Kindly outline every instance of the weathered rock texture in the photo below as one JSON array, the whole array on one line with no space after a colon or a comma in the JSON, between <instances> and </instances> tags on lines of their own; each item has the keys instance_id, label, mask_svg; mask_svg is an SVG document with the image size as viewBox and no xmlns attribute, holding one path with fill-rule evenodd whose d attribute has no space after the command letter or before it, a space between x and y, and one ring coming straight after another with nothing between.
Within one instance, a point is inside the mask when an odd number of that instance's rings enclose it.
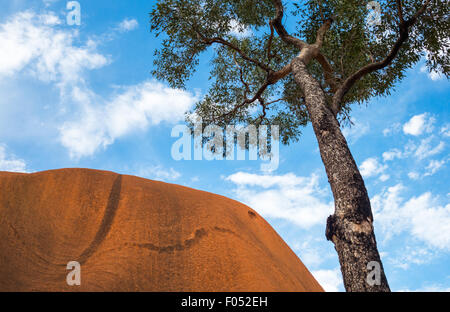
<instances>
[{"instance_id":1,"label":"weathered rock texture","mask_svg":"<svg viewBox=\"0 0 450 312\"><path fill-rule=\"evenodd\" d=\"M63 169L30 174L0 172L0 291L322 291L321 287L294 253L266 221L253 210L238 202L221 196L176 185L102 171L83 169ZM66 282L67 271L66 266L69 261L78 261L81 265L81 286L68 286Z\"/></svg>"}]
</instances>

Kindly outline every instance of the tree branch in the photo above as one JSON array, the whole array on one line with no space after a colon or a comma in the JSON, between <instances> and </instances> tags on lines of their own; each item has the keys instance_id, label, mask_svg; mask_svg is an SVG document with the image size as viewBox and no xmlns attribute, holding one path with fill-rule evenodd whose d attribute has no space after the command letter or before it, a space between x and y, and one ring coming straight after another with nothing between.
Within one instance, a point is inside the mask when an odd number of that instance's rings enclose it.
<instances>
[{"instance_id":1,"label":"tree branch","mask_svg":"<svg viewBox=\"0 0 450 312\"><path fill-rule=\"evenodd\" d=\"M276 16L271 22L281 39L287 43L295 46L301 49L307 45L304 41L301 40L290 35L289 34L283 25L282 22L283 17L284 13L284 7L281 0L271 0L274 5L276 9Z\"/></svg>"},{"instance_id":2,"label":"tree branch","mask_svg":"<svg viewBox=\"0 0 450 312\"><path fill-rule=\"evenodd\" d=\"M316 57L316 59L322 67L322 68L324 72L324 77L326 82L330 87L333 93L337 91L338 87L338 83L336 77L335 79L334 71L331 65L326 58L322 53L319 53Z\"/></svg>"},{"instance_id":3,"label":"tree branch","mask_svg":"<svg viewBox=\"0 0 450 312\"><path fill-rule=\"evenodd\" d=\"M397 55L404 42L408 40L410 27L414 25L418 17L424 13L430 1L431 0L426 0L422 7L417 11L415 15L408 20L400 24L399 31L399 36L389 53L382 61L377 62L373 62L361 68L346 79L342 85L335 94L333 98L332 104L332 108L335 115L339 112L340 108L340 104L344 97L355 83L360 79L366 75L378 70L382 69L391 64Z\"/></svg>"},{"instance_id":4,"label":"tree branch","mask_svg":"<svg viewBox=\"0 0 450 312\"><path fill-rule=\"evenodd\" d=\"M333 92L337 92L336 91L338 87L336 79L334 75L334 71L331 65L328 61L326 57L320 52L321 47L322 47L325 35L331 26L333 19L329 17L322 25L317 32L316 39L314 46L316 48L317 54L315 58L319 63L321 65L324 72L324 77L326 82L330 87Z\"/></svg>"},{"instance_id":5,"label":"tree branch","mask_svg":"<svg viewBox=\"0 0 450 312\"><path fill-rule=\"evenodd\" d=\"M269 72L273 70L268 66L257 60L249 56L238 47L232 43L220 37L207 38L202 34L194 27L193 28L193 29L197 34L200 40L204 43L208 45L210 45L214 43L218 43L228 47L238 53L239 53L242 58L254 64L265 71Z\"/></svg>"},{"instance_id":6,"label":"tree branch","mask_svg":"<svg viewBox=\"0 0 450 312\"><path fill-rule=\"evenodd\" d=\"M274 71L270 72L267 78L267 80L269 83L270 84L274 84L280 80L284 78L289 74L290 74L292 70L291 63L290 63L286 65L282 68L282 69L275 72Z\"/></svg>"},{"instance_id":7,"label":"tree branch","mask_svg":"<svg viewBox=\"0 0 450 312\"><path fill-rule=\"evenodd\" d=\"M400 20L400 24L404 23L403 11L402 0L396 0L397 5L398 15Z\"/></svg>"},{"instance_id":8,"label":"tree branch","mask_svg":"<svg viewBox=\"0 0 450 312\"><path fill-rule=\"evenodd\" d=\"M283 97L284 98L279 98L279 99L271 101L265 104L267 104L268 105L283 101L284 101L287 99Z\"/></svg>"},{"instance_id":9,"label":"tree branch","mask_svg":"<svg viewBox=\"0 0 450 312\"><path fill-rule=\"evenodd\" d=\"M263 85L262 85L251 99L246 98L243 102L238 105L234 106L234 108L230 111L226 113L219 116L212 121L216 122L218 120L222 119L231 115L235 115L239 109L260 99L262 94L267 88L270 85L266 80Z\"/></svg>"},{"instance_id":10,"label":"tree branch","mask_svg":"<svg viewBox=\"0 0 450 312\"><path fill-rule=\"evenodd\" d=\"M271 50L272 46L273 39L274 35L274 28L272 22L272 21L269 22L270 30L270 35L268 41L267 52L267 56L269 64L272 58Z\"/></svg>"},{"instance_id":11,"label":"tree branch","mask_svg":"<svg viewBox=\"0 0 450 312\"><path fill-rule=\"evenodd\" d=\"M261 125L261 124L266 117L267 113L267 107L269 104L270 103L265 103L264 99L260 98L258 98L258 99L262 108L262 114L258 117L259 121L256 125Z\"/></svg>"},{"instance_id":12,"label":"tree branch","mask_svg":"<svg viewBox=\"0 0 450 312\"><path fill-rule=\"evenodd\" d=\"M236 53L234 53L233 58L236 65L239 69L240 73L240 79L245 88L244 93L244 98L247 98L249 91L250 93L250 88L248 83L245 81L244 76L243 70L241 65L237 62L236 57Z\"/></svg>"},{"instance_id":13,"label":"tree branch","mask_svg":"<svg viewBox=\"0 0 450 312\"><path fill-rule=\"evenodd\" d=\"M261 87L257 91L253 97L249 99L247 98L244 99L243 102L236 106L230 111L214 119L215 120L224 118L228 116L233 115L241 108L258 100L263 103L262 95L267 88L271 85L274 84L288 75L292 71L291 64L288 64L282 69L276 72L271 72L267 77L265 81ZM246 83L241 80L244 84L245 87ZM278 102L278 100L274 102Z\"/></svg>"},{"instance_id":14,"label":"tree branch","mask_svg":"<svg viewBox=\"0 0 450 312\"><path fill-rule=\"evenodd\" d=\"M417 20L425 11L430 2L430 0L426 0L424 4L422 6L416 13L416 14L407 21L405 22L408 27L413 25Z\"/></svg>"},{"instance_id":15,"label":"tree branch","mask_svg":"<svg viewBox=\"0 0 450 312\"><path fill-rule=\"evenodd\" d=\"M333 19L329 17L319 29L316 36L316 40L315 44L319 49L321 48L323 43L324 37L326 33L330 27L333 21Z\"/></svg>"}]
</instances>

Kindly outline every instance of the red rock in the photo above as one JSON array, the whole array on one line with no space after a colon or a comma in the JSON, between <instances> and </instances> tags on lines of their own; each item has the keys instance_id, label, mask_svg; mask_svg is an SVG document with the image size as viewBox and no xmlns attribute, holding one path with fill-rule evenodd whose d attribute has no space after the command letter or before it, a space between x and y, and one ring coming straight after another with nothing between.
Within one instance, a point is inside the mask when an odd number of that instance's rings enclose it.
<instances>
[{"instance_id":1,"label":"red rock","mask_svg":"<svg viewBox=\"0 0 450 312\"><path fill-rule=\"evenodd\" d=\"M221 196L176 185L102 171L83 169L65 169L28 174L0 172L0 291L324 291L294 253L266 221L252 209L238 202ZM66 282L67 271L66 266L69 261L78 261L81 265L81 286L68 286Z\"/></svg>"}]
</instances>

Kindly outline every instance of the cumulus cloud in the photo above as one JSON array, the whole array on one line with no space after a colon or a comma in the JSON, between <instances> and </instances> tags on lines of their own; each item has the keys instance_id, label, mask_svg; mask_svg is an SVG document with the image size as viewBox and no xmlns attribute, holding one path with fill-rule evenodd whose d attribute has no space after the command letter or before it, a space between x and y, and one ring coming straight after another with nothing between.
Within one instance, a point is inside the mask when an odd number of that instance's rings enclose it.
<instances>
[{"instance_id":1,"label":"cumulus cloud","mask_svg":"<svg viewBox=\"0 0 450 312\"><path fill-rule=\"evenodd\" d=\"M418 196L414 196L407 200L402 197L405 188L402 184L398 184L388 188L372 198L372 204L378 228L382 230L387 239L403 232L407 232L414 237L424 242L430 246L442 249L450 250L450 204L440 204L438 197L433 196L430 192L426 192Z\"/></svg>"},{"instance_id":2,"label":"cumulus cloud","mask_svg":"<svg viewBox=\"0 0 450 312\"><path fill-rule=\"evenodd\" d=\"M408 135L415 137L411 139L401 148L392 148L382 154L384 163L398 159L413 158L417 163L417 168L408 173L408 177L413 180L417 180L421 178L435 174L438 170L442 168L449 159L432 160L426 165L422 163L428 158L441 154L446 148L446 143L445 141L449 134L449 125L445 124L438 129L435 133L431 134L424 138L420 138L419 135L432 132L434 129L435 118L428 113L425 113L413 116L410 120L403 125L403 132ZM375 159L370 159L364 165L369 176L381 170L383 166L377 163ZM391 133L391 129L386 129L385 133ZM418 164L424 165L421 170Z\"/></svg>"},{"instance_id":3,"label":"cumulus cloud","mask_svg":"<svg viewBox=\"0 0 450 312\"><path fill-rule=\"evenodd\" d=\"M172 168L167 169L161 166L149 166L151 167L145 167L141 168L138 172L139 176L151 179L163 181L174 181L181 177L181 173Z\"/></svg>"},{"instance_id":4,"label":"cumulus cloud","mask_svg":"<svg viewBox=\"0 0 450 312\"><path fill-rule=\"evenodd\" d=\"M0 171L19 172L29 172L26 168L26 163L24 160L16 158L15 156L11 154L7 154L6 146L2 144L0 144Z\"/></svg>"},{"instance_id":5,"label":"cumulus cloud","mask_svg":"<svg viewBox=\"0 0 450 312\"><path fill-rule=\"evenodd\" d=\"M420 174L418 173L419 172L413 171L408 173L408 177L413 180L418 180L420 178Z\"/></svg>"},{"instance_id":6,"label":"cumulus cloud","mask_svg":"<svg viewBox=\"0 0 450 312\"><path fill-rule=\"evenodd\" d=\"M413 180L419 180L420 178L429 176L433 175L443 168L449 159L443 159L439 160L431 160L425 168L424 172L422 174L416 171L412 171L408 173L408 177Z\"/></svg>"},{"instance_id":7,"label":"cumulus cloud","mask_svg":"<svg viewBox=\"0 0 450 312\"><path fill-rule=\"evenodd\" d=\"M396 159L413 158L417 162L415 170L410 171L407 175L412 180L418 180L421 178L433 175L446 165L445 164L450 160L449 157L438 160L430 160L426 166L423 162L428 158L441 154L446 149L446 143L442 141L445 137L445 127L443 127L444 131L440 131L441 137L433 134L419 141L415 142L411 140L403 147L403 151L397 148L390 149L382 154L384 162L391 161ZM369 169L376 167L373 163L366 164Z\"/></svg>"},{"instance_id":8,"label":"cumulus cloud","mask_svg":"<svg viewBox=\"0 0 450 312\"><path fill-rule=\"evenodd\" d=\"M442 159L444 160L431 160L426 168L427 172L426 170L425 176L430 176L434 174L440 169L443 167L446 162L446 160Z\"/></svg>"},{"instance_id":9,"label":"cumulus cloud","mask_svg":"<svg viewBox=\"0 0 450 312\"><path fill-rule=\"evenodd\" d=\"M382 173L387 169L387 165L383 165L379 162L377 158L372 157L367 159L360 165L360 171L362 176L366 178L373 177L381 174L380 178L382 181L386 181L389 177L388 175Z\"/></svg>"},{"instance_id":10,"label":"cumulus cloud","mask_svg":"<svg viewBox=\"0 0 450 312\"><path fill-rule=\"evenodd\" d=\"M433 124L436 120L427 113L423 113L423 114L413 116L410 120L403 125L403 132L410 135L417 136L422 134L426 132L430 133L433 129Z\"/></svg>"},{"instance_id":11,"label":"cumulus cloud","mask_svg":"<svg viewBox=\"0 0 450 312\"><path fill-rule=\"evenodd\" d=\"M380 181L384 182L390 179L390 175L386 174L381 174L379 178L380 180Z\"/></svg>"},{"instance_id":12,"label":"cumulus cloud","mask_svg":"<svg viewBox=\"0 0 450 312\"><path fill-rule=\"evenodd\" d=\"M73 97L79 97L84 106L81 114L77 119L64 123L60 130L62 145L69 150L71 157L78 158L91 155L101 148L112 144L116 139L138 130L144 131L150 126L158 125L163 122L176 122L184 120L184 113L197 101L197 97L186 91L173 89L155 81L147 81L138 85L127 87L104 105L91 105L92 96L81 92Z\"/></svg>"},{"instance_id":13,"label":"cumulus cloud","mask_svg":"<svg viewBox=\"0 0 450 312\"><path fill-rule=\"evenodd\" d=\"M401 130L402 126L400 123L395 123L389 127L384 129L383 131L383 135L386 136L397 133Z\"/></svg>"},{"instance_id":14,"label":"cumulus cloud","mask_svg":"<svg viewBox=\"0 0 450 312\"><path fill-rule=\"evenodd\" d=\"M445 125L441 127L440 131L441 132L439 133L445 137L450 137L450 124L445 124Z\"/></svg>"},{"instance_id":15,"label":"cumulus cloud","mask_svg":"<svg viewBox=\"0 0 450 312\"><path fill-rule=\"evenodd\" d=\"M344 288L343 287L342 275L339 269L335 268L337 269L331 270L318 270L310 272L312 273L312 274L323 288L324 288L325 291L330 292L337 292Z\"/></svg>"},{"instance_id":16,"label":"cumulus cloud","mask_svg":"<svg viewBox=\"0 0 450 312\"><path fill-rule=\"evenodd\" d=\"M352 143L354 143L359 139L368 133L370 129L370 127L368 123L363 123L356 120L354 120L352 125L353 126L344 128L342 132L346 139Z\"/></svg>"},{"instance_id":17,"label":"cumulus cloud","mask_svg":"<svg viewBox=\"0 0 450 312\"><path fill-rule=\"evenodd\" d=\"M60 0L43 0L44 3L46 7L48 7L52 5L54 3Z\"/></svg>"},{"instance_id":18,"label":"cumulus cloud","mask_svg":"<svg viewBox=\"0 0 450 312\"><path fill-rule=\"evenodd\" d=\"M225 178L236 185L235 193L240 200L259 212L262 216L273 218L284 219L302 228L307 229L315 225L321 225L325 224L326 219L333 211L333 204L327 201L327 191L319 187L319 179L317 175L312 175L309 177L303 177L290 173L283 175L261 175L242 172L238 172Z\"/></svg>"},{"instance_id":19,"label":"cumulus cloud","mask_svg":"<svg viewBox=\"0 0 450 312\"><path fill-rule=\"evenodd\" d=\"M436 253L431 249L415 244L411 245L406 245L395 250L395 254L389 258L389 263L394 267L406 270L410 269L412 265L422 265L428 263L435 257Z\"/></svg>"},{"instance_id":20,"label":"cumulus cloud","mask_svg":"<svg viewBox=\"0 0 450 312\"><path fill-rule=\"evenodd\" d=\"M60 29L54 26L62 22L54 13L37 14L31 11L27 11L15 14L0 26L0 78L10 77L18 73L23 72L30 74L43 82L55 82L63 93L75 85L79 85L84 83L83 73L87 70L97 69L107 64L109 59L96 51L96 42L89 40L80 46L76 46L75 42L78 38L78 31L71 29Z\"/></svg>"},{"instance_id":21,"label":"cumulus cloud","mask_svg":"<svg viewBox=\"0 0 450 312\"><path fill-rule=\"evenodd\" d=\"M292 247L299 256L303 263L310 269L317 268L322 264L335 256L335 253L327 252L329 253L324 252L324 248L319 244L324 242L323 241L322 237L318 237L317 235L310 234L300 239L296 239L292 244Z\"/></svg>"},{"instance_id":22,"label":"cumulus cloud","mask_svg":"<svg viewBox=\"0 0 450 312\"><path fill-rule=\"evenodd\" d=\"M434 146L432 145L433 137L431 136L429 137L421 140L419 145L417 147L414 154L417 159L421 160L440 153L444 150L445 146L445 142L441 141Z\"/></svg>"},{"instance_id":23,"label":"cumulus cloud","mask_svg":"<svg viewBox=\"0 0 450 312\"><path fill-rule=\"evenodd\" d=\"M383 153L382 156L384 161L390 161L395 159L396 158L401 159L403 156L403 154L399 149L395 148Z\"/></svg>"},{"instance_id":24,"label":"cumulus cloud","mask_svg":"<svg viewBox=\"0 0 450 312\"><path fill-rule=\"evenodd\" d=\"M137 20L135 19L127 19L129 18L125 19L120 23L118 27L119 31L124 32L130 31L135 29L138 28L139 25Z\"/></svg>"},{"instance_id":25,"label":"cumulus cloud","mask_svg":"<svg viewBox=\"0 0 450 312\"><path fill-rule=\"evenodd\" d=\"M446 76L443 73L438 70L430 69L425 64L420 68L420 72L425 73L427 73L429 78L433 81L437 81L442 79ZM450 41L448 38L439 50L438 53L440 57L443 57L449 54L450 46ZM425 61L426 60L430 61L431 59L431 55L430 51L426 50L425 51L425 56L423 60Z\"/></svg>"},{"instance_id":26,"label":"cumulus cloud","mask_svg":"<svg viewBox=\"0 0 450 312\"><path fill-rule=\"evenodd\" d=\"M243 38L251 36L253 34L251 29L242 25L236 20L232 19L234 20L231 20L231 29L230 34L235 36L239 38Z\"/></svg>"},{"instance_id":27,"label":"cumulus cloud","mask_svg":"<svg viewBox=\"0 0 450 312\"><path fill-rule=\"evenodd\" d=\"M436 81L440 80L444 78L444 75L441 73L435 70L433 70L429 71L427 67L425 65L420 68L420 72L425 73L427 73L428 76L431 80Z\"/></svg>"},{"instance_id":28,"label":"cumulus cloud","mask_svg":"<svg viewBox=\"0 0 450 312\"><path fill-rule=\"evenodd\" d=\"M110 63L109 58L97 51L98 42L91 40L81 42L76 28L59 26L62 22L59 17L52 12L37 14L31 10L13 15L0 26L0 80L19 75L27 75L56 86L60 93L66 115L62 114L59 118L66 118L70 112L70 119L61 122L60 130L60 141L69 151L71 157L78 158L91 155L101 148L110 145L118 138L137 130L145 130L150 126L166 121L176 122L183 119L184 113L197 100L196 96L184 91L172 89L153 81L146 81L133 86L126 87L113 96L100 97L91 89L87 81L89 71L103 67ZM137 20L127 19L120 24L122 30L130 30L137 27Z\"/></svg>"}]
</instances>

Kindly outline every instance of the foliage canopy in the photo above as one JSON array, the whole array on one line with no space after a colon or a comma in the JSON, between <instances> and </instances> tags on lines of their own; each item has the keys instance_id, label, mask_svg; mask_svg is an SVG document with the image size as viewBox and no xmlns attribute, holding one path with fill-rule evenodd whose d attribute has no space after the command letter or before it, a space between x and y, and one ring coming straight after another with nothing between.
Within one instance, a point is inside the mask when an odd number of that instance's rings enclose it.
<instances>
[{"instance_id":1,"label":"foliage canopy","mask_svg":"<svg viewBox=\"0 0 450 312\"><path fill-rule=\"evenodd\" d=\"M298 139L301 132L301 126L305 126L309 120L302 92L295 82L292 75L286 73L273 80L273 73L282 72L299 53L299 48L282 40L278 31L274 30L273 20L277 12L274 0L160 0L150 14L152 31L163 36L162 47L156 51L154 76L169 83L172 87L183 88L198 66L201 55L209 48L213 47L210 76L211 85L207 94L196 106L194 110L207 123L222 125L235 123L252 124L280 124L280 137L285 144ZM371 10L367 1L355 0L306 0L292 2L284 1L285 10L291 13L285 14L282 23L290 31L290 35L310 44L315 42L318 30L328 18L333 21L326 33L320 50L322 58L317 57L308 64L309 71L319 82L331 107L338 90L362 68L373 65L372 70L357 78L337 104L336 115L342 120L347 120L353 103L366 103L371 97L388 95L398 81L402 79L408 69L425 57L428 69L442 72L448 79L449 67L449 0L380 0L381 22L377 25L370 25L367 20ZM389 59L400 39L400 45L393 58ZM388 58L388 66L375 66Z\"/></svg>"}]
</instances>

